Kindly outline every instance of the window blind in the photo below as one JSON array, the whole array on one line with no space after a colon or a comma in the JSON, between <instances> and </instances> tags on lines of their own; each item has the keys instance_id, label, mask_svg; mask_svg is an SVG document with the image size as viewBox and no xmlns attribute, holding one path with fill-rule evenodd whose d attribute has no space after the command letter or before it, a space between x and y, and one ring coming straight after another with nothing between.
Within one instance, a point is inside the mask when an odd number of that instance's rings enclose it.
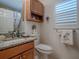
<instances>
[{"instance_id":1,"label":"window blind","mask_svg":"<svg viewBox=\"0 0 79 59\"><path fill-rule=\"evenodd\" d=\"M71 1L67 1L60 4L56 5L56 25L70 25L77 24L77 0L69 0Z\"/></svg>"}]
</instances>

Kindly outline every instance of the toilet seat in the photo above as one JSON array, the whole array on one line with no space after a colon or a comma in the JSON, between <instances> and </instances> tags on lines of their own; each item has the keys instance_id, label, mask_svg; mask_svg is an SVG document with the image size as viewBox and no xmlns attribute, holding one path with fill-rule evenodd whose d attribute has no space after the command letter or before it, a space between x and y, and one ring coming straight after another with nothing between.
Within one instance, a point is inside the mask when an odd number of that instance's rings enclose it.
<instances>
[{"instance_id":1,"label":"toilet seat","mask_svg":"<svg viewBox=\"0 0 79 59\"><path fill-rule=\"evenodd\" d=\"M51 51L53 49L49 46L44 44L40 44L36 47L38 48L45 51Z\"/></svg>"}]
</instances>

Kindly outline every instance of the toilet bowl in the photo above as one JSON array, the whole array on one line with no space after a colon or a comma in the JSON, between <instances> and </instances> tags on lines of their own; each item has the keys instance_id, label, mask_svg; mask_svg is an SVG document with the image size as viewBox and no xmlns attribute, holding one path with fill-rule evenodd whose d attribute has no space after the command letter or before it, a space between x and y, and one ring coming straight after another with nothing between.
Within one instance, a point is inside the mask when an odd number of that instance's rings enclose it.
<instances>
[{"instance_id":1,"label":"toilet bowl","mask_svg":"<svg viewBox=\"0 0 79 59\"><path fill-rule=\"evenodd\" d=\"M39 52L46 54L51 54L52 52L52 48L49 46L44 44L40 44L35 47Z\"/></svg>"},{"instance_id":2,"label":"toilet bowl","mask_svg":"<svg viewBox=\"0 0 79 59\"><path fill-rule=\"evenodd\" d=\"M44 55L44 57L43 55L44 59L48 59L48 55L52 53L53 49L49 46L44 44L40 44L35 47L38 51Z\"/></svg>"}]
</instances>

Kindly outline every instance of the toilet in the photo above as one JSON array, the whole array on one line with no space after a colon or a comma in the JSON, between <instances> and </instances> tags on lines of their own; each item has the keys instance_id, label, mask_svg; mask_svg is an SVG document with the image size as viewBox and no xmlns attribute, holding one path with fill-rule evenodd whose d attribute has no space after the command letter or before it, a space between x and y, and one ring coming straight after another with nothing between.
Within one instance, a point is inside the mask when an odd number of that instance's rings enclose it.
<instances>
[{"instance_id":1,"label":"toilet","mask_svg":"<svg viewBox=\"0 0 79 59\"><path fill-rule=\"evenodd\" d=\"M36 37L36 39L34 43L35 43L35 48L38 54L39 52L40 54L39 55L42 54L43 54L43 57L45 58L40 58L43 59L48 59L48 55L51 54L53 49L51 49L53 48L45 44L41 44L40 41L40 35L38 31L35 29L37 28L34 24L32 27L33 32L32 36ZM35 55L36 58L34 59L40 59L36 53L36 57Z\"/></svg>"},{"instance_id":2,"label":"toilet","mask_svg":"<svg viewBox=\"0 0 79 59\"><path fill-rule=\"evenodd\" d=\"M51 54L53 50L51 46L44 44L40 43L40 38L38 36L37 39L35 41L35 49L41 54L43 54L43 58L40 58L43 59L48 59L48 55L50 55ZM40 59L39 57L35 59Z\"/></svg>"}]
</instances>

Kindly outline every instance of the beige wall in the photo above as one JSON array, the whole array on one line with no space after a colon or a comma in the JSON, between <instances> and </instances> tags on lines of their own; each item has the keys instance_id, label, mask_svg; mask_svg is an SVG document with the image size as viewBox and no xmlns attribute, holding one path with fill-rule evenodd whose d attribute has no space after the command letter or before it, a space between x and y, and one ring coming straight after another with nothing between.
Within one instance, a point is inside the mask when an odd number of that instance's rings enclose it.
<instances>
[{"instance_id":1,"label":"beige wall","mask_svg":"<svg viewBox=\"0 0 79 59\"><path fill-rule=\"evenodd\" d=\"M42 2L45 3L44 5L45 5L45 17L44 17L44 23L41 24L41 42L49 45L52 46L53 49L54 49L54 53L56 53L56 54L52 54L52 55L50 55L49 59L55 59L54 57L56 56L56 57L58 57L58 59L79 59L79 56L78 55L79 55L79 49L76 47L79 46L79 44L75 44L75 46L72 46L72 47L71 46L66 46L60 42L60 40L57 37L56 31L54 30L54 20L55 20L54 13L55 11L54 11L54 8L55 8L54 6L55 6L56 3L59 2L59 0L41 0ZM49 22L46 21L45 17L49 16L50 17ZM75 38L79 38L78 36L77 37L75 37L74 41L77 43L78 43L79 40ZM79 30L77 33L79 35ZM57 59L57 58L56 59Z\"/></svg>"}]
</instances>

